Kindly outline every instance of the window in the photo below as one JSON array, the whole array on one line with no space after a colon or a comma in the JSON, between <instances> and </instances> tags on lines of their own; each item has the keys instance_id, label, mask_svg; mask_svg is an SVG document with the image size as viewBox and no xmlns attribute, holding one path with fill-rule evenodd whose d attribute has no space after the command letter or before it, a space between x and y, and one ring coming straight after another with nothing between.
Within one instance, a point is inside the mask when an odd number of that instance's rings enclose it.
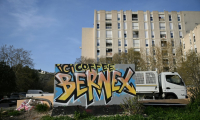
<instances>
[{"instance_id":1,"label":"window","mask_svg":"<svg viewBox=\"0 0 200 120\"><path fill-rule=\"evenodd\" d=\"M148 27L147 23L144 23L144 29L148 29Z\"/></svg>"},{"instance_id":2,"label":"window","mask_svg":"<svg viewBox=\"0 0 200 120\"><path fill-rule=\"evenodd\" d=\"M139 31L133 31L133 38L138 38L139 36Z\"/></svg>"},{"instance_id":3,"label":"window","mask_svg":"<svg viewBox=\"0 0 200 120\"><path fill-rule=\"evenodd\" d=\"M147 14L144 14L144 21L147 21Z\"/></svg>"},{"instance_id":4,"label":"window","mask_svg":"<svg viewBox=\"0 0 200 120\"><path fill-rule=\"evenodd\" d=\"M148 47L149 41L150 40L145 40L145 44L147 48Z\"/></svg>"},{"instance_id":5,"label":"window","mask_svg":"<svg viewBox=\"0 0 200 120\"><path fill-rule=\"evenodd\" d=\"M177 75L166 75L166 80L167 82L179 85L184 86L184 83L183 83L181 78Z\"/></svg>"},{"instance_id":6,"label":"window","mask_svg":"<svg viewBox=\"0 0 200 120\"><path fill-rule=\"evenodd\" d=\"M118 40L118 46L121 46L121 40Z\"/></svg>"},{"instance_id":7,"label":"window","mask_svg":"<svg viewBox=\"0 0 200 120\"><path fill-rule=\"evenodd\" d=\"M146 55L149 55L149 48L146 48Z\"/></svg>"},{"instance_id":8,"label":"window","mask_svg":"<svg viewBox=\"0 0 200 120\"><path fill-rule=\"evenodd\" d=\"M165 30L165 23L159 23L160 27L161 30Z\"/></svg>"},{"instance_id":9,"label":"window","mask_svg":"<svg viewBox=\"0 0 200 120\"><path fill-rule=\"evenodd\" d=\"M120 29L120 23L118 23L118 29Z\"/></svg>"},{"instance_id":10,"label":"window","mask_svg":"<svg viewBox=\"0 0 200 120\"><path fill-rule=\"evenodd\" d=\"M133 30L134 29L138 29L138 23L132 23Z\"/></svg>"},{"instance_id":11,"label":"window","mask_svg":"<svg viewBox=\"0 0 200 120\"><path fill-rule=\"evenodd\" d=\"M182 32L180 30L179 33L180 38L182 38Z\"/></svg>"},{"instance_id":12,"label":"window","mask_svg":"<svg viewBox=\"0 0 200 120\"><path fill-rule=\"evenodd\" d=\"M195 52L197 53L197 48L195 48Z\"/></svg>"},{"instance_id":13,"label":"window","mask_svg":"<svg viewBox=\"0 0 200 120\"><path fill-rule=\"evenodd\" d=\"M175 54L175 49L172 49L172 52L174 56Z\"/></svg>"},{"instance_id":14,"label":"window","mask_svg":"<svg viewBox=\"0 0 200 120\"><path fill-rule=\"evenodd\" d=\"M112 15L110 14L106 14L106 20L111 21L112 19Z\"/></svg>"},{"instance_id":15,"label":"window","mask_svg":"<svg viewBox=\"0 0 200 120\"><path fill-rule=\"evenodd\" d=\"M138 15L136 14L132 14L132 21L138 21Z\"/></svg>"},{"instance_id":16,"label":"window","mask_svg":"<svg viewBox=\"0 0 200 120\"><path fill-rule=\"evenodd\" d=\"M126 20L126 15L123 15L123 20Z\"/></svg>"},{"instance_id":17,"label":"window","mask_svg":"<svg viewBox=\"0 0 200 120\"><path fill-rule=\"evenodd\" d=\"M126 47L125 49L125 53L128 53L128 51Z\"/></svg>"},{"instance_id":18,"label":"window","mask_svg":"<svg viewBox=\"0 0 200 120\"><path fill-rule=\"evenodd\" d=\"M106 29L112 29L112 23L106 23Z\"/></svg>"},{"instance_id":19,"label":"window","mask_svg":"<svg viewBox=\"0 0 200 120\"><path fill-rule=\"evenodd\" d=\"M174 58L173 60L173 64L176 64L176 60Z\"/></svg>"},{"instance_id":20,"label":"window","mask_svg":"<svg viewBox=\"0 0 200 120\"><path fill-rule=\"evenodd\" d=\"M152 46L155 46L155 40L152 40Z\"/></svg>"},{"instance_id":21,"label":"window","mask_svg":"<svg viewBox=\"0 0 200 120\"><path fill-rule=\"evenodd\" d=\"M173 20L171 19L171 15L169 15L169 21Z\"/></svg>"},{"instance_id":22,"label":"window","mask_svg":"<svg viewBox=\"0 0 200 120\"><path fill-rule=\"evenodd\" d=\"M106 47L111 47L112 45L112 40L106 40Z\"/></svg>"},{"instance_id":23,"label":"window","mask_svg":"<svg viewBox=\"0 0 200 120\"><path fill-rule=\"evenodd\" d=\"M174 32L170 31L171 38L173 38L173 33Z\"/></svg>"},{"instance_id":24,"label":"window","mask_svg":"<svg viewBox=\"0 0 200 120\"><path fill-rule=\"evenodd\" d=\"M150 14L150 21L153 21L153 16L154 15Z\"/></svg>"},{"instance_id":25,"label":"window","mask_svg":"<svg viewBox=\"0 0 200 120\"><path fill-rule=\"evenodd\" d=\"M195 38L195 34L193 32L193 36L194 42L196 41Z\"/></svg>"},{"instance_id":26,"label":"window","mask_svg":"<svg viewBox=\"0 0 200 120\"><path fill-rule=\"evenodd\" d=\"M170 30L173 30L173 24L172 23L168 23L170 24Z\"/></svg>"},{"instance_id":27,"label":"window","mask_svg":"<svg viewBox=\"0 0 200 120\"><path fill-rule=\"evenodd\" d=\"M99 57L97 57L97 62L99 62Z\"/></svg>"},{"instance_id":28,"label":"window","mask_svg":"<svg viewBox=\"0 0 200 120\"><path fill-rule=\"evenodd\" d=\"M174 41L171 41L172 47L174 47Z\"/></svg>"},{"instance_id":29,"label":"window","mask_svg":"<svg viewBox=\"0 0 200 120\"><path fill-rule=\"evenodd\" d=\"M124 31L124 38L128 37L127 36L127 31Z\"/></svg>"},{"instance_id":30,"label":"window","mask_svg":"<svg viewBox=\"0 0 200 120\"><path fill-rule=\"evenodd\" d=\"M145 38L148 38L148 31L145 31Z\"/></svg>"},{"instance_id":31,"label":"window","mask_svg":"<svg viewBox=\"0 0 200 120\"><path fill-rule=\"evenodd\" d=\"M120 20L120 13L118 13L117 16L117 20Z\"/></svg>"},{"instance_id":32,"label":"window","mask_svg":"<svg viewBox=\"0 0 200 120\"><path fill-rule=\"evenodd\" d=\"M154 23L151 23L151 29L154 29Z\"/></svg>"},{"instance_id":33,"label":"window","mask_svg":"<svg viewBox=\"0 0 200 120\"><path fill-rule=\"evenodd\" d=\"M112 31L106 31L106 38L111 38L112 36Z\"/></svg>"},{"instance_id":34,"label":"window","mask_svg":"<svg viewBox=\"0 0 200 120\"><path fill-rule=\"evenodd\" d=\"M136 47L140 47L140 41L138 40L133 40L133 46Z\"/></svg>"},{"instance_id":35,"label":"window","mask_svg":"<svg viewBox=\"0 0 200 120\"><path fill-rule=\"evenodd\" d=\"M97 23L97 29L99 29L99 23Z\"/></svg>"},{"instance_id":36,"label":"window","mask_svg":"<svg viewBox=\"0 0 200 120\"><path fill-rule=\"evenodd\" d=\"M181 28L181 23L178 23L178 26L180 30Z\"/></svg>"},{"instance_id":37,"label":"window","mask_svg":"<svg viewBox=\"0 0 200 120\"><path fill-rule=\"evenodd\" d=\"M106 51L106 55L108 56L112 56L112 48L107 48Z\"/></svg>"},{"instance_id":38,"label":"window","mask_svg":"<svg viewBox=\"0 0 200 120\"><path fill-rule=\"evenodd\" d=\"M185 48L185 44L183 44L184 50Z\"/></svg>"},{"instance_id":39,"label":"window","mask_svg":"<svg viewBox=\"0 0 200 120\"><path fill-rule=\"evenodd\" d=\"M177 18L178 18L178 21L182 20L181 19L179 14Z\"/></svg>"},{"instance_id":40,"label":"window","mask_svg":"<svg viewBox=\"0 0 200 120\"><path fill-rule=\"evenodd\" d=\"M160 38L166 38L166 32L162 31L160 33Z\"/></svg>"},{"instance_id":41,"label":"window","mask_svg":"<svg viewBox=\"0 0 200 120\"><path fill-rule=\"evenodd\" d=\"M97 39L97 46L100 46L100 41L101 40Z\"/></svg>"},{"instance_id":42,"label":"window","mask_svg":"<svg viewBox=\"0 0 200 120\"><path fill-rule=\"evenodd\" d=\"M127 29L127 23L124 22L124 29Z\"/></svg>"},{"instance_id":43,"label":"window","mask_svg":"<svg viewBox=\"0 0 200 120\"><path fill-rule=\"evenodd\" d=\"M124 40L124 46L127 46L127 40Z\"/></svg>"},{"instance_id":44,"label":"window","mask_svg":"<svg viewBox=\"0 0 200 120\"><path fill-rule=\"evenodd\" d=\"M153 39L154 37L154 31L151 31L152 37Z\"/></svg>"},{"instance_id":45,"label":"window","mask_svg":"<svg viewBox=\"0 0 200 120\"><path fill-rule=\"evenodd\" d=\"M97 38L101 37L100 36L100 31L97 31Z\"/></svg>"},{"instance_id":46,"label":"window","mask_svg":"<svg viewBox=\"0 0 200 120\"><path fill-rule=\"evenodd\" d=\"M156 53L154 48L153 51L153 55L157 54ZM156 63L156 60L155 61Z\"/></svg>"},{"instance_id":47,"label":"window","mask_svg":"<svg viewBox=\"0 0 200 120\"><path fill-rule=\"evenodd\" d=\"M100 14L98 12L97 17L98 22L100 19Z\"/></svg>"},{"instance_id":48,"label":"window","mask_svg":"<svg viewBox=\"0 0 200 120\"><path fill-rule=\"evenodd\" d=\"M97 55L100 55L100 50L101 49L97 48Z\"/></svg>"},{"instance_id":49,"label":"window","mask_svg":"<svg viewBox=\"0 0 200 120\"><path fill-rule=\"evenodd\" d=\"M121 31L118 31L118 38L121 38Z\"/></svg>"},{"instance_id":50,"label":"window","mask_svg":"<svg viewBox=\"0 0 200 120\"><path fill-rule=\"evenodd\" d=\"M121 48L120 49L119 47L118 52L121 53Z\"/></svg>"},{"instance_id":51,"label":"window","mask_svg":"<svg viewBox=\"0 0 200 120\"><path fill-rule=\"evenodd\" d=\"M159 21L164 21L165 19L164 20L164 15L159 15Z\"/></svg>"}]
</instances>

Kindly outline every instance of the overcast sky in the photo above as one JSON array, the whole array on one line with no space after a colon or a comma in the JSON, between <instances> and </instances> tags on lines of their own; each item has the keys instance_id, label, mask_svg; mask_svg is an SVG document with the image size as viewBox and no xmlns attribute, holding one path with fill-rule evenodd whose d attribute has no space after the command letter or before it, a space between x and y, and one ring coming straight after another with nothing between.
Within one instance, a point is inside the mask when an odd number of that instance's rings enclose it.
<instances>
[{"instance_id":1,"label":"overcast sky","mask_svg":"<svg viewBox=\"0 0 200 120\"><path fill-rule=\"evenodd\" d=\"M94 10L104 10L108 11L115 10L125 10L123 11L129 10L136 11L140 10L145 11L147 10L152 11L157 11L161 12L166 11L200 11L200 0L0 0L0 46L7 44L8 45L12 45L16 48L23 48L26 50L31 51L32 55L31 57L34 61L34 69L41 69L50 72L54 72L54 64L64 63L66 64L71 63L73 64L77 58L81 57L81 50L79 47L81 46L82 28L85 27L93 27L94 17Z\"/></svg>"}]
</instances>

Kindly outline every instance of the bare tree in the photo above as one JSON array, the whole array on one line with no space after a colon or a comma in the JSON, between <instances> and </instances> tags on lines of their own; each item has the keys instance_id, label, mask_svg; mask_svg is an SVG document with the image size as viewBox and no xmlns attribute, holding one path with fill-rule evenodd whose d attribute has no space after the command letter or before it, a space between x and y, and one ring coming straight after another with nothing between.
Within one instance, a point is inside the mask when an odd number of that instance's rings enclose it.
<instances>
[{"instance_id":1,"label":"bare tree","mask_svg":"<svg viewBox=\"0 0 200 120\"><path fill-rule=\"evenodd\" d=\"M5 63L11 67L15 66L19 64L24 65L22 66L26 66L33 67L34 66L33 61L33 60L34 59L30 58L31 54L31 51L24 50L23 48L15 48L11 45L12 46L3 45L2 47L1 45L0 52L0 61L2 61L7 62Z\"/></svg>"},{"instance_id":2,"label":"bare tree","mask_svg":"<svg viewBox=\"0 0 200 120\"><path fill-rule=\"evenodd\" d=\"M91 58L86 58L88 57L81 56L81 57L76 59L75 64L92 64L96 63L96 60Z\"/></svg>"}]
</instances>

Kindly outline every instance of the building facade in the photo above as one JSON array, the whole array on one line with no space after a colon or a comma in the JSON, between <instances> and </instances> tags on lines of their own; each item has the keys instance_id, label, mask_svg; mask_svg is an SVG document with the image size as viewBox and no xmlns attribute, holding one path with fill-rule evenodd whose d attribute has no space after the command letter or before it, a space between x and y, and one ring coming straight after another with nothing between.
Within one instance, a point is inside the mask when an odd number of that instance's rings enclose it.
<instances>
[{"instance_id":1,"label":"building facade","mask_svg":"<svg viewBox=\"0 0 200 120\"><path fill-rule=\"evenodd\" d=\"M196 54L198 52L200 52L200 24L198 25L192 30L190 30L190 32L185 35L182 39L183 43L183 54L186 55L186 52L190 50L195 50Z\"/></svg>"},{"instance_id":2,"label":"building facade","mask_svg":"<svg viewBox=\"0 0 200 120\"><path fill-rule=\"evenodd\" d=\"M131 11L106 11L102 10L98 11L94 10L94 28L82 28L82 56L89 58L97 59L103 56L111 59L114 53L127 52L129 48L134 48L135 51L139 51L144 48L147 54L148 54L150 47L155 45L161 47L167 42L173 43L174 50L182 43L181 38L195 28L196 25L200 23L200 11L183 11L179 12L173 11L169 12L167 11L161 12L155 11L149 12L151 11L135 11L137 12Z\"/></svg>"}]
</instances>

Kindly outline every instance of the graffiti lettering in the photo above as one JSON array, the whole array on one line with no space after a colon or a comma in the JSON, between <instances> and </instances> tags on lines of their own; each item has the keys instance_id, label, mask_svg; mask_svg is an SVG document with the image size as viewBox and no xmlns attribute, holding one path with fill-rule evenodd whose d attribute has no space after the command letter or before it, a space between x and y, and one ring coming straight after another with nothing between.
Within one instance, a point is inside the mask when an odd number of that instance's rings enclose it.
<instances>
[{"instance_id":1,"label":"graffiti lettering","mask_svg":"<svg viewBox=\"0 0 200 120\"><path fill-rule=\"evenodd\" d=\"M79 99L81 96L86 95L87 99L87 106L91 105L93 102L94 98L94 94L93 89L94 91L95 89L99 99L101 98L102 90L104 90L104 94L105 104L108 104L111 100L113 91L114 92L120 93L125 92L131 95L136 95L136 91L134 86L132 83L128 83L134 74L134 72L130 67L126 69L125 74L124 72L123 77L121 71L114 70L114 66L113 65L105 64L100 65L98 64L79 64L75 65L75 70L77 71L73 72L74 68L71 67L69 63L65 66L57 66L60 71L64 71L67 73L60 72L55 75L55 79L58 83L57 82L56 86L62 88L63 92L60 96L56 98L56 102L60 102L67 103L74 95L74 100ZM100 67L102 71L98 72L99 71L95 69L100 69ZM78 71L82 71L83 72L76 72ZM85 70L84 73L82 70Z\"/></svg>"}]
</instances>

